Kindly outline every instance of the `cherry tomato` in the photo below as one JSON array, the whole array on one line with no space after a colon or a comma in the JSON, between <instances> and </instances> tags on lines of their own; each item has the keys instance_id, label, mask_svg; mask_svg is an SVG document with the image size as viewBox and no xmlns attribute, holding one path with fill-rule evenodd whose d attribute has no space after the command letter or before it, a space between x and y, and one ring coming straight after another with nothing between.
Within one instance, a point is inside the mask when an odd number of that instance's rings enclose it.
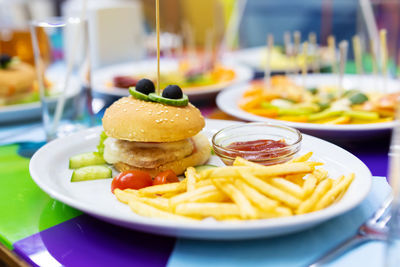
<instances>
[{"instance_id":1,"label":"cherry tomato","mask_svg":"<svg viewBox=\"0 0 400 267\"><path fill-rule=\"evenodd\" d=\"M128 189L139 189L153 185L152 184L152 179L149 173L142 171L134 170L130 170L121 173L115 177L114 176L111 186L112 193L117 188L121 190Z\"/></svg>"},{"instance_id":2,"label":"cherry tomato","mask_svg":"<svg viewBox=\"0 0 400 267\"><path fill-rule=\"evenodd\" d=\"M153 185L159 185L169 183L179 182L179 180L176 174L171 170L167 170L165 171L160 173L155 177L153 181Z\"/></svg>"}]
</instances>

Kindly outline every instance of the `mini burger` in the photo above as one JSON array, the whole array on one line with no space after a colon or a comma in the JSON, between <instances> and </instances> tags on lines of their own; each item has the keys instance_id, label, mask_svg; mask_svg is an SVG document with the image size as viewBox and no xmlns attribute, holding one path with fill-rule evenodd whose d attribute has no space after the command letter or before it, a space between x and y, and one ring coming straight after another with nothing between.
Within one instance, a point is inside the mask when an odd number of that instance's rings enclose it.
<instances>
[{"instance_id":1,"label":"mini burger","mask_svg":"<svg viewBox=\"0 0 400 267\"><path fill-rule=\"evenodd\" d=\"M200 133L205 124L204 119L198 109L189 103L178 86L169 86L164 90L162 95L155 95L154 86L150 80L139 81L136 88L130 88L131 96L122 98L112 104L106 111L102 121L107 138L104 142L104 158L106 162L113 164L118 171L137 170L145 171L154 176L165 170L172 170L178 175L183 174L187 167L204 164L210 156L210 145L207 137Z\"/></svg>"}]
</instances>

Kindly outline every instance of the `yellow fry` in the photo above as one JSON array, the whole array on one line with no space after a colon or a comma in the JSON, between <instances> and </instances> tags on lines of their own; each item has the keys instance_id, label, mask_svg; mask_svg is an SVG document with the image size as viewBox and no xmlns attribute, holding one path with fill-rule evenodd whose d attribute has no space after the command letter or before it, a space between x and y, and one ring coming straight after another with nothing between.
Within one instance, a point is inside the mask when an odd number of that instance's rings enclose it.
<instances>
[{"instance_id":1,"label":"yellow fry","mask_svg":"<svg viewBox=\"0 0 400 267\"><path fill-rule=\"evenodd\" d=\"M301 201L297 198L281 190L274 187L260 179L250 173L242 171L240 171L241 177L243 179L249 184L254 187L256 188L265 195L269 197L279 201L293 208L295 208L299 206Z\"/></svg>"},{"instance_id":2,"label":"yellow fry","mask_svg":"<svg viewBox=\"0 0 400 267\"><path fill-rule=\"evenodd\" d=\"M232 165L235 166L241 166L256 167L263 166L260 164L258 164L247 160L241 157L236 157Z\"/></svg>"},{"instance_id":3,"label":"yellow fry","mask_svg":"<svg viewBox=\"0 0 400 267\"><path fill-rule=\"evenodd\" d=\"M304 192L302 188L296 184L289 181L283 178L277 177L279 178L273 178L267 181L270 183L270 184L281 190L290 194L297 198L302 199L304 194Z\"/></svg>"},{"instance_id":4,"label":"yellow fry","mask_svg":"<svg viewBox=\"0 0 400 267\"><path fill-rule=\"evenodd\" d=\"M169 201L170 205L174 207L178 204L186 202L189 202L194 199L202 195L202 194L210 192L215 191L217 190L215 186L214 185L210 185L208 186L202 187L189 192L182 193L170 198Z\"/></svg>"},{"instance_id":5,"label":"yellow fry","mask_svg":"<svg viewBox=\"0 0 400 267\"><path fill-rule=\"evenodd\" d=\"M313 154L313 152L309 152L305 154L298 157L294 158L288 162L304 162L310 159Z\"/></svg>"},{"instance_id":6,"label":"yellow fry","mask_svg":"<svg viewBox=\"0 0 400 267\"><path fill-rule=\"evenodd\" d=\"M353 180L354 178L354 173L344 177L340 182L332 187L321 199L316 205L314 210L319 210L324 208L328 206L333 203L338 195L342 192L346 191L346 190Z\"/></svg>"},{"instance_id":7,"label":"yellow fry","mask_svg":"<svg viewBox=\"0 0 400 267\"><path fill-rule=\"evenodd\" d=\"M324 169L317 169L311 174L313 174L316 179L317 177L317 181L319 182L324 179L328 177L328 172Z\"/></svg>"},{"instance_id":8,"label":"yellow fry","mask_svg":"<svg viewBox=\"0 0 400 267\"><path fill-rule=\"evenodd\" d=\"M281 207L276 207L274 210L270 211L261 210L259 211L260 217L265 219L268 218L281 217L285 217L293 215L292 211L288 208L280 206Z\"/></svg>"},{"instance_id":9,"label":"yellow fry","mask_svg":"<svg viewBox=\"0 0 400 267\"><path fill-rule=\"evenodd\" d=\"M196 178L197 174L195 168L191 167L187 168L187 169L185 174L187 182L187 192L189 192L195 190L196 186Z\"/></svg>"},{"instance_id":10,"label":"yellow fry","mask_svg":"<svg viewBox=\"0 0 400 267\"><path fill-rule=\"evenodd\" d=\"M195 186L197 188L199 188L210 185L214 185L213 184L211 179L204 179L199 181L198 181Z\"/></svg>"},{"instance_id":11,"label":"yellow fry","mask_svg":"<svg viewBox=\"0 0 400 267\"><path fill-rule=\"evenodd\" d=\"M168 219L178 221L192 221L196 219L192 218L191 218L174 214L166 211L161 210L150 205L144 203L135 199L131 199L128 203L128 204L132 211L142 216L155 218Z\"/></svg>"},{"instance_id":12,"label":"yellow fry","mask_svg":"<svg viewBox=\"0 0 400 267\"><path fill-rule=\"evenodd\" d=\"M228 201L229 199L225 194L218 190L213 191L207 192L206 192L200 195L198 195L194 197L189 201L191 202L221 202Z\"/></svg>"},{"instance_id":13,"label":"yellow fry","mask_svg":"<svg viewBox=\"0 0 400 267\"><path fill-rule=\"evenodd\" d=\"M314 189L317 184L318 179L316 178L314 174L310 174L304 181L303 186L303 190L304 194L303 199L305 199L310 196Z\"/></svg>"},{"instance_id":14,"label":"yellow fry","mask_svg":"<svg viewBox=\"0 0 400 267\"><path fill-rule=\"evenodd\" d=\"M221 182L221 181L217 179L213 179L213 182L216 187L224 193L239 207L240 215L242 219L253 219L257 218L257 210L252 206L250 202L242 192L236 188L233 184Z\"/></svg>"},{"instance_id":15,"label":"yellow fry","mask_svg":"<svg viewBox=\"0 0 400 267\"><path fill-rule=\"evenodd\" d=\"M312 172L316 166L320 165L323 163L315 162L298 162L294 163L287 163L269 166L259 166L255 167L239 166L232 166L216 168L206 170L201 174L205 177L233 177L237 175L237 171L250 173L256 176L265 176L263 177L279 176L298 173L305 173Z\"/></svg>"},{"instance_id":16,"label":"yellow fry","mask_svg":"<svg viewBox=\"0 0 400 267\"><path fill-rule=\"evenodd\" d=\"M148 187L143 188L139 190L138 190L140 195L143 196L154 195L159 194L163 194L175 192L182 192L186 190L186 179L185 179L180 182L164 184L160 185L156 185Z\"/></svg>"},{"instance_id":17,"label":"yellow fry","mask_svg":"<svg viewBox=\"0 0 400 267\"><path fill-rule=\"evenodd\" d=\"M240 212L239 208L236 204L232 203L182 203L177 205L175 211L177 214L189 216L212 217L217 218L221 218L229 216L240 216Z\"/></svg>"},{"instance_id":18,"label":"yellow fry","mask_svg":"<svg viewBox=\"0 0 400 267\"><path fill-rule=\"evenodd\" d=\"M128 191L124 190L124 191L119 189L115 189L114 192L114 194L119 201L126 204L130 201L129 200L135 197L135 193L132 193Z\"/></svg>"},{"instance_id":19,"label":"yellow fry","mask_svg":"<svg viewBox=\"0 0 400 267\"><path fill-rule=\"evenodd\" d=\"M329 179L325 179L319 184L318 185L312 195L306 201L302 202L296 211L296 214L301 214L305 213L310 212L318 201L330 188L333 182Z\"/></svg>"},{"instance_id":20,"label":"yellow fry","mask_svg":"<svg viewBox=\"0 0 400 267\"><path fill-rule=\"evenodd\" d=\"M262 210L266 211L270 211L274 210L277 206L278 202L267 197L243 181L238 179L236 180L235 181L235 187L237 187L253 204Z\"/></svg>"},{"instance_id":21,"label":"yellow fry","mask_svg":"<svg viewBox=\"0 0 400 267\"><path fill-rule=\"evenodd\" d=\"M303 173L301 174L295 174L287 175L286 174L285 179L302 187L304 183L304 179L302 178L306 175Z\"/></svg>"}]
</instances>

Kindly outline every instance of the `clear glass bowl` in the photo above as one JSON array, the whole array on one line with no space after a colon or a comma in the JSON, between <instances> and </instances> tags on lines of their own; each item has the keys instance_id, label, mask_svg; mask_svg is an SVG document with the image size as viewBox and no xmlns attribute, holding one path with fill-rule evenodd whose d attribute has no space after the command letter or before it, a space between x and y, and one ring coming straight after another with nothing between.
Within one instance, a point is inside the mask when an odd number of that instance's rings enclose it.
<instances>
[{"instance_id":1,"label":"clear glass bowl","mask_svg":"<svg viewBox=\"0 0 400 267\"><path fill-rule=\"evenodd\" d=\"M237 156L240 156L250 161L264 165L272 165L286 162L293 158L300 149L301 145L302 137L301 133L296 129L283 125L272 123L248 123L244 124L227 127L217 132L212 139L212 143L215 154L220 157L223 162L227 165L231 165ZM236 142L243 142L254 141L257 140L272 140L276 141L283 140L287 146L283 147L270 148L259 151L255 151L239 150L228 148L229 145Z\"/></svg>"}]
</instances>

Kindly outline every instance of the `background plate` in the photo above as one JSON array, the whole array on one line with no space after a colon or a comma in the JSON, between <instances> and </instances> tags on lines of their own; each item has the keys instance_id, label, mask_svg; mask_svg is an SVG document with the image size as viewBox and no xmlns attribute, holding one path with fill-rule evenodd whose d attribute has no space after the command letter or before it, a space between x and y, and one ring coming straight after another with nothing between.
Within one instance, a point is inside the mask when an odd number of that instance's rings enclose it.
<instances>
[{"instance_id":1,"label":"background plate","mask_svg":"<svg viewBox=\"0 0 400 267\"><path fill-rule=\"evenodd\" d=\"M324 124L304 123L284 121L260 116L249 113L239 108L237 103L242 96L243 92L250 87L250 83L246 84L238 85L222 92L218 95L216 101L219 108L223 111L228 114L246 121L269 122L279 122L301 130L304 132L324 138L336 138L351 139L368 138L380 135L394 128L395 122L391 122L364 124L325 125ZM373 76L345 75L343 81L345 89L357 89L363 91L378 90L382 85L383 81ZM336 85L338 80L337 75L329 74L308 74L305 82L307 87L313 87L321 85ZM387 92L394 92L400 90L400 85L398 81L393 79L387 79ZM291 76L297 83L302 84L304 78L300 75L295 76Z\"/></svg>"}]
</instances>

